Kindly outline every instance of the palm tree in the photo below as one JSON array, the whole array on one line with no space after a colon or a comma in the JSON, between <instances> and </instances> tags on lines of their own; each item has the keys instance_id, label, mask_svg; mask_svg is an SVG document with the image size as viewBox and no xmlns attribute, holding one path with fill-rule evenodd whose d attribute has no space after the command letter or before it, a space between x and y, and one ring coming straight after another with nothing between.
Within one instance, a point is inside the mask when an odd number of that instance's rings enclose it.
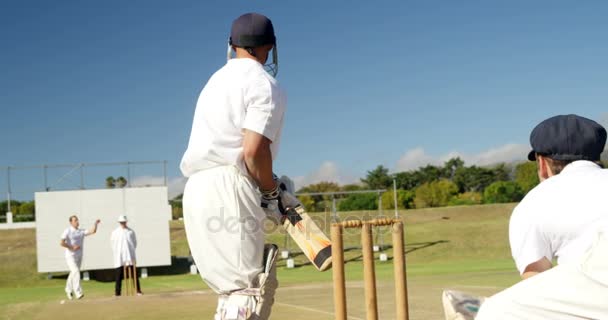
<instances>
[{"instance_id":1,"label":"palm tree","mask_svg":"<svg viewBox=\"0 0 608 320\"><path fill-rule=\"evenodd\" d=\"M116 184L116 181L113 176L108 176L106 179L106 188L115 188Z\"/></svg>"},{"instance_id":2,"label":"palm tree","mask_svg":"<svg viewBox=\"0 0 608 320\"><path fill-rule=\"evenodd\" d=\"M124 188L127 184L127 180L122 176L121 176L116 179L116 186L119 188Z\"/></svg>"}]
</instances>

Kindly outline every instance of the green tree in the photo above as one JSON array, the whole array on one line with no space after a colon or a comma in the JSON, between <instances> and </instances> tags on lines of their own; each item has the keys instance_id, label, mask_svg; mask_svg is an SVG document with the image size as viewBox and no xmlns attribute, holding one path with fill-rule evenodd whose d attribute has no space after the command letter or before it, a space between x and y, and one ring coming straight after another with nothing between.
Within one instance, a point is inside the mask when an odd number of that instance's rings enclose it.
<instances>
[{"instance_id":1,"label":"green tree","mask_svg":"<svg viewBox=\"0 0 608 320\"><path fill-rule=\"evenodd\" d=\"M309 193L330 192L335 192L340 191L340 187L337 183L333 182L323 181L318 183L309 185L301 188L296 192L299 193Z\"/></svg>"},{"instance_id":2,"label":"green tree","mask_svg":"<svg viewBox=\"0 0 608 320\"><path fill-rule=\"evenodd\" d=\"M397 203L398 209L410 209L414 207L414 198L415 194L412 190L407 190L397 189ZM394 209L394 193L392 189L383 193L381 197L382 201L382 209Z\"/></svg>"},{"instance_id":3,"label":"green tree","mask_svg":"<svg viewBox=\"0 0 608 320\"><path fill-rule=\"evenodd\" d=\"M307 186L300 189L297 193L316 193L335 192L340 191L340 187L337 183L324 181L316 184L312 184ZM309 200L308 202L308 206L304 205L306 209L311 212L322 212L327 208L331 208L332 197L329 195L314 195L310 197L313 199L312 206Z\"/></svg>"},{"instance_id":4,"label":"green tree","mask_svg":"<svg viewBox=\"0 0 608 320\"><path fill-rule=\"evenodd\" d=\"M115 181L115 186L119 188L123 188L126 187L127 183L127 180L123 176L119 176Z\"/></svg>"},{"instance_id":5,"label":"green tree","mask_svg":"<svg viewBox=\"0 0 608 320\"><path fill-rule=\"evenodd\" d=\"M538 176L536 163L531 161L527 161L517 165L515 169L515 180L520 187L523 193L526 194L537 185L540 183Z\"/></svg>"},{"instance_id":6,"label":"green tree","mask_svg":"<svg viewBox=\"0 0 608 320\"><path fill-rule=\"evenodd\" d=\"M114 177L112 176L108 176L105 181L106 188L115 188L116 184L116 181Z\"/></svg>"},{"instance_id":7,"label":"green tree","mask_svg":"<svg viewBox=\"0 0 608 320\"><path fill-rule=\"evenodd\" d=\"M380 165L375 169L371 171L368 171L365 179L361 179L362 182L367 185L369 189L387 189L392 186L392 178L388 173L388 169Z\"/></svg>"},{"instance_id":8,"label":"green tree","mask_svg":"<svg viewBox=\"0 0 608 320\"><path fill-rule=\"evenodd\" d=\"M425 183L430 182L436 181L446 177L448 171L443 168L431 165L426 165L428 166L418 168L418 170L409 171L396 173L395 177L397 188L407 190L412 190L420 186ZM456 158L449 164L445 163L452 169L458 166L458 162Z\"/></svg>"},{"instance_id":9,"label":"green tree","mask_svg":"<svg viewBox=\"0 0 608 320\"><path fill-rule=\"evenodd\" d=\"M34 221L35 219L35 202L33 201L24 201L15 206L16 210L14 210L14 216L13 221L17 222L30 221ZM13 206L13 203L10 204Z\"/></svg>"},{"instance_id":10,"label":"green tree","mask_svg":"<svg viewBox=\"0 0 608 320\"><path fill-rule=\"evenodd\" d=\"M460 193L469 192L481 192L489 185L495 181L496 175L493 169L486 168L475 166L468 167L462 167L456 170L453 181L457 186Z\"/></svg>"},{"instance_id":11,"label":"green tree","mask_svg":"<svg viewBox=\"0 0 608 320\"><path fill-rule=\"evenodd\" d=\"M498 181L493 183L485 189L484 194L484 202L489 203L503 203L516 202L521 200L524 194L519 184L513 181Z\"/></svg>"},{"instance_id":12,"label":"green tree","mask_svg":"<svg viewBox=\"0 0 608 320\"><path fill-rule=\"evenodd\" d=\"M313 197L305 195L306 196L299 196L297 197L300 201L306 210L311 212L314 211L315 207L315 202L313 198Z\"/></svg>"},{"instance_id":13,"label":"green tree","mask_svg":"<svg viewBox=\"0 0 608 320\"><path fill-rule=\"evenodd\" d=\"M454 158L452 158L446 162L444 164L443 172L446 178L452 180L457 170L464 167L464 161L458 157Z\"/></svg>"},{"instance_id":14,"label":"green tree","mask_svg":"<svg viewBox=\"0 0 608 320\"><path fill-rule=\"evenodd\" d=\"M168 201L171 206L172 210L172 217L175 221L176 220L183 217L183 206L182 204L183 194L181 194Z\"/></svg>"},{"instance_id":15,"label":"green tree","mask_svg":"<svg viewBox=\"0 0 608 320\"><path fill-rule=\"evenodd\" d=\"M1 201L0 204L0 214L4 215L8 210L8 202L6 201Z\"/></svg>"},{"instance_id":16,"label":"green tree","mask_svg":"<svg viewBox=\"0 0 608 320\"><path fill-rule=\"evenodd\" d=\"M509 181L510 179L511 168L504 163L501 163L489 169L493 170L494 180L497 181Z\"/></svg>"},{"instance_id":17,"label":"green tree","mask_svg":"<svg viewBox=\"0 0 608 320\"><path fill-rule=\"evenodd\" d=\"M417 171L408 171L406 172L400 172L395 174L395 178L398 189L410 190L420 186L423 182L420 181L420 176Z\"/></svg>"},{"instance_id":18,"label":"green tree","mask_svg":"<svg viewBox=\"0 0 608 320\"><path fill-rule=\"evenodd\" d=\"M416 208L439 207L448 205L450 200L458 193L458 188L456 184L446 179L430 182L429 182L422 185L415 190L415 197L414 201Z\"/></svg>"},{"instance_id":19,"label":"green tree","mask_svg":"<svg viewBox=\"0 0 608 320\"><path fill-rule=\"evenodd\" d=\"M446 176L444 169L440 167L431 165L428 165L424 167L420 167L417 171L418 179L421 184L424 183L436 181L437 181L447 177Z\"/></svg>"},{"instance_id":20,"label":"green tree","mask_svg":"<svg viewBox=\"0 0 608 320\"><path fill-rule=\"evenodd\" d=\"M338 203L338 210L343 211L371 210L378 210L378 198L377 194L373 193L362 193L360 194L352 194Z\"/></svg>"},{"instance_id":21,"label":"green tree","mask_svg":"<svg viewBox=\"0 0 608 320\"><path fill-rule=\"evenodd\" d=\"M483 200L483 196L481 193L477 192L467 192L459 194L451 199L449 203L450 206L467 205L474 205L481 204Z\"/></svg>"},{"instance_id":22,"label":"green tree","mask_svg":"<svg viewBox=\"0 0 608 320\"><path fill-rule=\"evenodd\" d=\"M21 201L13 200L11 200L11 212L15 214L18 213L19 207L21 205ZM8 201L4 201L0 202L0 214L5 215L8 210Z\"/></svg>"},{"instance_id":23,"label":"green tree","mask_svg":"<svg viewBox=\"0 0 608 320\"><path fill-rule=\"evenodd\" d=\"M362 185L357 184L348 184L343 186L339 189L342 191L356 191L365 189L361 186Z\"/></svg>"}]
</instances>

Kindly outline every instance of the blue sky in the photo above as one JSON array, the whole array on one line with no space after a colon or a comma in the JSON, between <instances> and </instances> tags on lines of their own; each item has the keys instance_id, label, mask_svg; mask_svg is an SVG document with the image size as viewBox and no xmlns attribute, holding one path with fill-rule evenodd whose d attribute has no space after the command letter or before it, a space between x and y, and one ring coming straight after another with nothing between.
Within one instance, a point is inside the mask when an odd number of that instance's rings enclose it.
<instances>
[{"instance_id":1,"label":"blue sky","mask_svg":"<svg viewBox=\"0 0 608 320\"><path fill-rule=\"evenodd\" d=\"M288 112L276 172L293 176L300 185L321 180L335 180L342 183L355 181L380 163L395 171L411 169L426 163L438 163L453 155L462 156L470 165L524 159L530 130L541 120L557 114L576 113L608 124L608 43L604 40L608 31L608 1L450 1L351 2L339 1L262 2L258 1L4 1L0 3L0 71L0 105L3 120L0 129L5 151L0 158L0 166L52 163L103 162L138 160L168 160L170 180L179 184L179 162L187 144L196 98L210 75L225 63L226 42L232 20L244 12L255 11L268 15L274 23L278 39L280 70L278 79L288 93ZM154 179L154 174L144 174L139 179Z\"/></svg>"}]
</instances>

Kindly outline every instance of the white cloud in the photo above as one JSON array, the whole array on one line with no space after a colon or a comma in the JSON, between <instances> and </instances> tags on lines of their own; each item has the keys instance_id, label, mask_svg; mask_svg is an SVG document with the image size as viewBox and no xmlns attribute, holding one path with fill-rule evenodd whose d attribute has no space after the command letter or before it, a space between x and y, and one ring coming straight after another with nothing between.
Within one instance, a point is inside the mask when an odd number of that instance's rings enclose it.
<instances>
[{"instance_id":1,"label":"white cloud","mask_svg":"<svg viewBox=\"0 0 608 320\"><path fill-rule=\"evenodd\" d=\"M167 183L168 189L168 193L169 199L171 199L178 195L183 193L187 178L183 177L175 177L168 179ZM164 178L159 176L140 176L132 179L131 182L131 186L137 187L148 186L162 186L164 183Z\"/></svg>"},{"instance_id":2,"label":"white cloud","mask_svg":"<svg viewBox=\"0 0 608 320\"><path fill-rule=\"evenodd\" d=\"M461 157L466 163L484 166L504 162L525 161L528 154L532 147L526 145L512 144L509 144L484 151L478 154L470 155L461 155ZM447 157L446 161L450 159Z\"/></svg>"},{"instance_id":3,"label":"white cloud","mask_svg":"<svg viewBox=\"0 0 608 320\"><path fill-rule=\"evenodd\" d=\"M396 166L396 171L402 171L413 170L428 164L436 165L440 163L440 159L436 159L432 156L426 153L424 149L420 147L416 148L408 151L403 155L399 159Z\"/></svg>"},{"instance_id":4,"label":"white cloud","mask_svg":"<svg viewBox=\"0 0 608 320\"><path fill-rule=\"evenodd\" d=\"M465 165L476 165L483 166L505 162L512 162L525 160L530 148L529 146L517 144L507 144L502 146L483 151L476 154L468 154L456 151L453 151L443 155L437 156L430 155L421 147L410 150L403 154L397 162L395 170L397 172L417 169L428 164L435 165L442 165L451 158L460 157L465 163Z\"/></svg>"},{"instance_id":5,"label":"white cloud","mask_svg":"<svg viewBox=\"0 0 608 320\"><path fill-rule=\"evenodd\" d=\"M606 128L608 128L608 113L603 113L605 114L600 115L599 122L601 124Z\"/></svg>"},{"instance_id":6,"label":"white cloud","mask_svg":"<svg viewBox=\"0 0 608 320\"><path fill-rule=\"evenodd\" d=\"M437 165L442 165L451 158L459 157L464 161L466 165L476 165L483 166L506 162L524 161L530 149L529 146L517 144L507 144L502 146L483 151L476 154L468 154L456 151L449 152L439 156L430 155L421 147L409 150L401 156L396 165L395 170L397 172L417 169L428 164ZM318 169L304 176L292 177L296 187L296 190L304 186L324 181L335 182L341 185L361 182L358 178L346 173L335 162L327 161L320 165Z\"/></svg>"},{"instance_id":7,"label":"white cloud","mask_svg":"<svg viewBox=\"0 0 608 320\"><path fill-rule=\"evenodd\" d=\"M464 161L466 165L479 165L484 166L504 162L524 161L530 148L529 146L514 144L507 144L502 146L483 151L476 154L467 154L456 151L449 152L443 155L438 156L430 155L421 147L409 150L401 156L397 162L395 170L397 172L417 169L428 164L437 165L443 165L444 162L454 157L459 157ZM306 175L302 176L291 177L295 184L296 190L302 187L312 184L324 181L335 182L341 185L356 183L360 182L360 179L342 170L335 162L329 161L325 161L315 170ZM168 191L170 199L182 193L184 189L187 179L183 177L175 177L168 180ZM163 185L164 181L163 177L151 176L141 176L132 179L131 185L135 186L158 185ZM606 117L608 121L608 113Z\"/></svg>"},{"instance_id":8,"label":"white cloud","mask_svg":"<svg viewBox=\"0 0 608 320\"><path fill-rule=\"evenodd\" d=\"M355 178L339 169L336 163L329 161L325 161L327 162L322 163L320 167L314 171L310 173L305 176L292 177L295 185L296 190L304 186L325 181L331 182L335 182L341 185L355 183L359 181L359 179Z\"/></svg>"},{"instance_id":9,"label":"white cloud","mask_svg":"<svg viewBox=\"0 0 608 320\"><path fill-rule=\"evenodd\" d=\"M334 162L326 161L320 165L320 167L311 173L304 176L291 177L295 183L296 190L307 185L324 181L335 182L341 185L355 183L359 182L359 179L343 172ZM168 189L169 199L171 199L178 195L183 193L187 178L181 177L176 177L168 179ZM160 176L140 176L132 179L130 184L133 186L161 186L164 182L164 178Z\"/></svg>"}]
</instances>

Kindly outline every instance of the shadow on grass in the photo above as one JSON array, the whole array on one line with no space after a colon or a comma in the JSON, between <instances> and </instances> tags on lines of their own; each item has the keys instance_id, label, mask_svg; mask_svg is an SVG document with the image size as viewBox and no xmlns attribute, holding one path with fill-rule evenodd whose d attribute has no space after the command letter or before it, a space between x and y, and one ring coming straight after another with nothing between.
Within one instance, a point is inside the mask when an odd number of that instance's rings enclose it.
<instances>
[{"instance_id":1,"label":"shadow on grass","mask_svg":"<svg viewBox=\"0 0 608 320\"><path fill-rule=\"evenodd\" d=\"M414 243L408 243L405 247L405 253L406 255L412 252L434 246L440 244L449 242L449 240L439 240L435 241ZM313 264L304 256L303 252L290 252L290 258L296 258L302 256L305 262L298 263L293 266L296 268L311 265ZM360 254L344 260L346 263L354 261L361 261L363 256ZM348 247L344 249L344 253L355 251L361 251L361 247ZM389 251L392 252L392 245L385 245L381 246L379 252ZM388 260L392 260L392 257L388 257ZM286 263L282 263L283 267Z\"/></svg>"},{"instance_id":2,"label":"shadow on grass","mask_svg":"<svg viewBox=\"0 0 608 320\"><path fill-rule=\"evenodd\" d=\"M171 256L171 265L165 266L147 267L148 272L148 276L167 275L178 275L190 273L190 268L192 261L190 257L181 257ZM100 282L115 282L115 269L103 269L101 270L94 270L90 271L90 278ZM68 274L60 274L56 275L53 275L53 278L63 279L67 279ZM141 273L141 268L138 266L138 277Z\"/></svg>"},{"instance_id":3,"label":"shadow on grass","mask_svg":"<svg viewBox=\"0 0 608 320\"><path fill-rule=\"evenodd\" d=\"M148 267L148 276L167 275L179 275L189 273L191 264L193 263L191 257L181 257L171 256L171 265L167 266ZM115 282L115 269L104 269L102 270L94 270L90 271L91 279L101 282ZM437 240L428 242L408 243L405 248L405 254L440 244L450 242L447 240ZM303 261L294 265L295 268L312 265L312 263L304 256L303 252L290 252L290 258L298 258ZM345 263L362 260L362 253L344 260ZM348 247L344 249L344 253L359 251L360 253L361 247ZM392 245L385 245L380 247L379 252L392 251ZM54 274L52 278L63 279L67 279L68 273L64 274ZM285 266L285 260L282 260L277 263L278 266ZM392 257L387 257L389 261L393 259ZM141 268L137 269L140 273Z\"/></svg>"},{"instance_id":4,"label":"shadow on grass","mask_svg":"<svg viewBox=\"0 0 608 320\"><path fill-rule=\"evenodd\" d=\"M178 257L173 255L171 258L171 265L169 266L150 267L148 270L149 275L174 275L185 274L190 272L190 267L193 263L192 257L186 257L182 256Z\"/></svg>"},{"instance_id":5,"label":"shadow on grass","mask_svg":"<svg viewBox=\"0 0 608 320\"><path fill-rule=\"evenodd\" d=\"M434 246L438 244L447 243L450 241L448 240L439 240L435 241L427 242L413 243L407 244L405 248L405 253L406 255L412 252L426 248ZM361 253L360 255L347 259L345 259L345 263L353 261L361 261L363 257ZM390 250L392 253L392 245L386 245L381 247L379 252L388 251ZM351 248L348 248L344 251L351 250L361 250L361 247L355 247ZM392 257L388 257L387 260L392 260Z\"/></svg>"}]
</instances>

